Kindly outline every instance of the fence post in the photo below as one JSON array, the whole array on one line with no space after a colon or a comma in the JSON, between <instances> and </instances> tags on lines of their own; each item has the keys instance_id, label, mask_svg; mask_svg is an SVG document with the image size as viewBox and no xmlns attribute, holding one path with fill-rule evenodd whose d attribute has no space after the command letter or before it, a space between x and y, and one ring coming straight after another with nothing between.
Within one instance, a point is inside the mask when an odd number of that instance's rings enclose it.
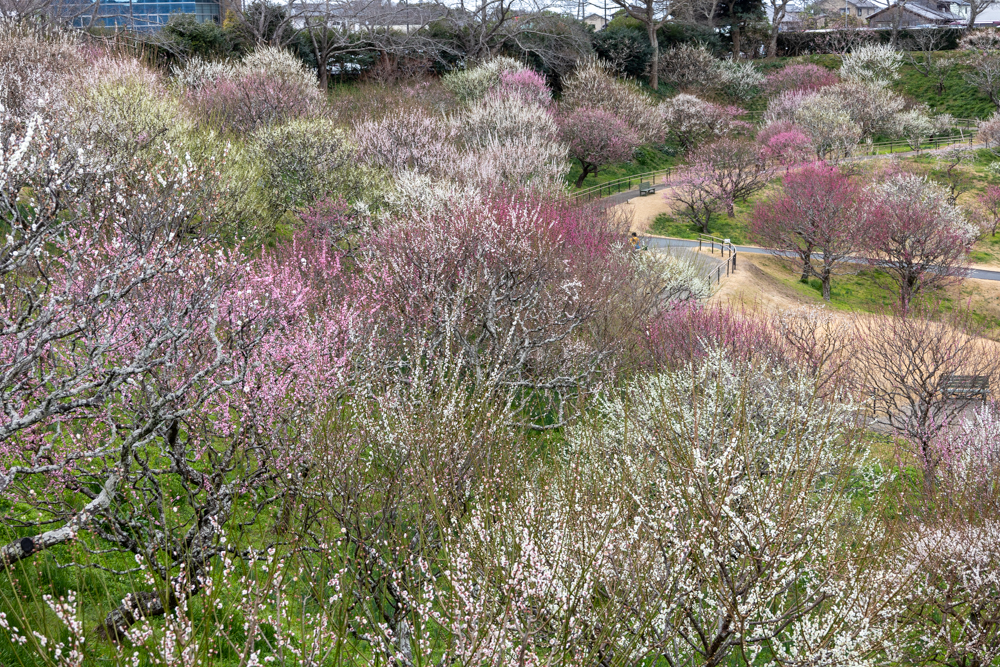
<instances>
[{"instance_id":1,"label":"fence post","mask_svg":"<svg viewBox=\"0 0 1000 667\"><path fill-rule=\"evenodd\" d=\"M703 251L702 250L702 240L703 239L699 238L699 252Z\"/></svg>"}]
</instances>

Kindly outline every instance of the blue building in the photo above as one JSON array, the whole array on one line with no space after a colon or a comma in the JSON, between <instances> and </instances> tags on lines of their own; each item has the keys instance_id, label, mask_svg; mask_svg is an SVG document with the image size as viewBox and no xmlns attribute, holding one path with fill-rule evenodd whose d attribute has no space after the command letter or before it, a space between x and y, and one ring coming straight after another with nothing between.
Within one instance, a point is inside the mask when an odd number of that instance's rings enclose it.
<instances>
[{"instance_id":1,"label":"blue building","mask_svg":"<svg viewBox=\"0 0 1000 667\"><path fill-rule=\"evenodd\" d=\"M222 0L211 1L177 0L144 1L134 0L97 0L93 2L79 3L80 13L74 17L73 23L79 27L98 27L121 28L142 31L154 31L164 27L172 14L193 14L199 23L206 22L220 23L223 15Z\"/></svg>"}]
</instances>

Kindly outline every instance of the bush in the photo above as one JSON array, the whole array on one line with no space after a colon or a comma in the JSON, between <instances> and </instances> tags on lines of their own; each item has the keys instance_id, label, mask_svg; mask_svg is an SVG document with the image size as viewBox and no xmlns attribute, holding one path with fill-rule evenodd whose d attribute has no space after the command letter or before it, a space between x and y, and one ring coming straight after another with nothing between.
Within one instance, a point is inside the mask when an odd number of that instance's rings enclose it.
<instances>
[{"instance_id":1,"label":"bush","mask_svg":"<svg viewBox=\"0 0 1000 667\"><path fill-rule=\"evenodd\" d=\"M840 75L847 81L881 86L885 86L897 79L899 75L899 70L903 60L903 54L891 46L884 44L865 44L855 49L843 57Z\"/></svg>"},{"instance_id":2,"label":"bush","mask_svg":"<svg viewBox=\"0 0 1000 667\"><path fill-rule=\"evenodd\" d=\"M773 97L787 91L813 91L840 82L837 73L819 65L809 64L792 64L768 75L763 85L764 91L768 97Z\"/></svg>"},{"instance_id":3,"label":"bush","mask_svg":"<svg viewBox=\"0 0 1000 667\"><path fill-rule=\"evenodd\" d=\"M197 56L203 58L218 58L230 55L232 47L222 27L213 22L198 22L195 16L191 14L173 14L162 30L162 34L174 43L179 51L186 56Z\"/></svg>"},{"instance_id":4,"label":"bush","mask_svg":"<svg viewBox=\"0 0 1000 667\"><path fill-rule=\"evenodd\" d=\"M527 68L515 59L504 56L498 56L474 68L456 71L448 74L442 79L443 85L456 96L461 104L471 104L480 100L490 91L500 86L503 73L517 73Z\"/></svg>"},{"instance_id":5,"label":"bush","mask_svg":"<svg viewBox=\"0 0 1000 667\"><path fill-rule=\"evenodd\" d=\"M595 60L589 60L581 64L573 75L564 82L561 106L564 110L585 107L598 108L613 114L627 124L643 142L653 142L662 138L662 128L659 122L651 99L634 85L617 79L608 65Z\"/></svg>"},{"instance_id":6,"label":"bush","mask_svg":"<svg viewBox=\"0 0 1000 667\"><path fill-rule=\"evenodd\" d=\"M185 88L185 102L204 123L223 132L250 133L260 127L317 114L320 108L320 96L315 77L304 65L288 52L270 47L257 49L247 56L242 63L208 63L200 59L193 59L183 68L175 69L175 80Z\"/></svg>"},{"instance_id":7,"label":"bush","mask_svg":"<svg viewBox=\"0 0 1000 667\"><path fill-rule=\"evenodd\" d=\"M642 30L630 28L613 28L609 26L602 30L594 33L592 40L593 47L598 57L607 64L618 76L636 78L643 76L646 72L649 61L652 56L652 49L647 36Z\"/></svg>"},{"instance_id":8,"label":"bush","mask_svg":"<svg viewBox=\"0 0 1000 667\"><path fill-rule=\"evenodd\" d=\"M93 61L93 65L74 87L72 94L73 110L73 132L84 142L94 144L108 161L119 167L126 165L136 154L145 153L151 158L160 152L164 141L174 145L183 143L190 128L177 99L169 93L157 74L133 59L118 57L102 57Z\"/></svg>"},{"instance_id":9,"label":"bush","mask_svg":"<svg viewBox=\"0 0 1000 667\"><path fill-rule=\"evenodd\" d=\"M719 66L719 62L709 50L701 45L682 44L666 50L661 54L659 72L662 80L682 90L709 90L718 86L721 82L721 72Z\"/></svg>"},{"instance_id":10,"label":"bush","mask_svg":"<svg viewBox=\"0 0 1000 667\"><path fill-rule=\"evenodd\" d=\"M736 107L728 107L710 103L688 94L680 94L663 102L656 108L667 140L681 146L685 149L689 149L707 140L737 131L748 129L750 125L736 119L744 111Z\"/></svg>"},{"instance_id":11,"label":"bush","mask_svg":"<svg viewBox=\"0 0 1000 667\"><path fill-rule=\"evenodd\" d=\"M375 174L355 164L355 149L348 142L346 133L328 119L297 119L281 125L260 128L251 138L250 160L258 168L261 207L271 221L275 221L286 211L307 206L323 199L342 199L352 203L371 199L379 191Z\"/></svg>"},{"instance_id":12,"label":"bush","mask_svg":"<svg viewBox=\"0 0 1000 667\"><path fill-rule=\"evenodd\" d=\"M85 64L76 34L44 27L30 22L23 23L0 17L0 108L2 112L16 118L27 118L34 113L41 113L53 119L65 111L65 100L64 95L66 87Z\"/></svg>"}]
</instances>

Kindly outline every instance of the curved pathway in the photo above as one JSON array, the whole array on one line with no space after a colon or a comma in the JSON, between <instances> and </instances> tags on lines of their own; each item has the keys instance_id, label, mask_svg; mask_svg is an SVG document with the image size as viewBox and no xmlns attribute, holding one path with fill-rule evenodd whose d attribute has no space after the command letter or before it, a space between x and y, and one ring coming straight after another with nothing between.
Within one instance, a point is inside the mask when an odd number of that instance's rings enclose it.
<instances>
[{"instance_id":1,"label":"curved pathway","mask_svg":"<svg viewBox=\"0 0 1000 667\"><path fill-rule=\"evenodd\" d=\"M652 248L685 247L697 247L700 243L694 240L654 236L642 236L643 243ZM787 257L797 257L794 253L787 251L773 251L762 247L743 245L734 245L737 251L750 254L760 254L775 255ZM993 281L1000 281L1000 270L974 269L968 271L968 278ZM859 258L851 260L844 260L859 263L866 262Z\"/></svg>"}]
</instances>

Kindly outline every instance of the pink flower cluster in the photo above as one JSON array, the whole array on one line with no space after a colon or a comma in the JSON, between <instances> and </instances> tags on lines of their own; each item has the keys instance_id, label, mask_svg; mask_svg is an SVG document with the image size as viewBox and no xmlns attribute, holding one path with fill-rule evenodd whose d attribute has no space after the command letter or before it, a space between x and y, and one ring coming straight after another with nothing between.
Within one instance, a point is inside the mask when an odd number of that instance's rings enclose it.
<instances>
[{"instance_id":1,"label":"pink flower cluster","mask_svg":"<svg viewBox=\"0 0 1000 667\"><path fill-rule=\"evenodd\" d=\"M769 98L784 92L794 90L808 92L839 83L840 79L836 72L815 64L793 64L767 75L764 85L764 89Z\"/></svg>"}]
</instances>

